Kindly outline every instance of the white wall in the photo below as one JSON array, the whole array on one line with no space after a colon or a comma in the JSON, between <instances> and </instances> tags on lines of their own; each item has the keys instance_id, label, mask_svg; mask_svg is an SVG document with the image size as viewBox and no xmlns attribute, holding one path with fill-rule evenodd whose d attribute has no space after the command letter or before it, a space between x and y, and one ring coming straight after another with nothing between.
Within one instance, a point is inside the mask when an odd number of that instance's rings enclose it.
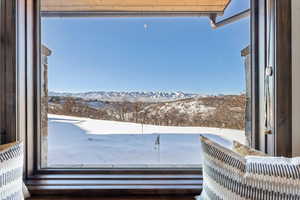
<instances>
[{"instance_id":1,"label":"white wall","mask_svg":"<svg viewBox=\"0 0 300 200\"><path fill-rule=\"evenodd\" d=\"M293 96L292 103L292 112L293 118L292 122L293 144L293 155L296 156L300 156L300 0L292 0L292 92Z\"/></svg>"}]
</instances>

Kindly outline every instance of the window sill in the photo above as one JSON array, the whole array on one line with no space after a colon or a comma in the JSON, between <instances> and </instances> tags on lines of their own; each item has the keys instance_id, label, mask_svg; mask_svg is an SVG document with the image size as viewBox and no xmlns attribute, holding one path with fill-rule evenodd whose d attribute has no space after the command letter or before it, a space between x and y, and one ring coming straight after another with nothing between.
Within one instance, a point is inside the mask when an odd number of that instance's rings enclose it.
<instances>
[{"instance_id":1,"label":"window sill","mask_svg":"<svg viewBox=\"0 0 300 200\"><path fill-rule=\"evenodd\" d=\"M122 195L141 195L145 194L174 195L186 195L184 194L195 195L200 194L202 187L203 180L201 175L197 174L145 174L141 175L135 174L128 175L120 174L122 175L110 174L105 175L93 174L52 174L48 175L38 175L30 177L25 183L33 196L42 195L61 195L84 196L94 196L105 195L109 196Z\"/></svg>"}]
</instances>

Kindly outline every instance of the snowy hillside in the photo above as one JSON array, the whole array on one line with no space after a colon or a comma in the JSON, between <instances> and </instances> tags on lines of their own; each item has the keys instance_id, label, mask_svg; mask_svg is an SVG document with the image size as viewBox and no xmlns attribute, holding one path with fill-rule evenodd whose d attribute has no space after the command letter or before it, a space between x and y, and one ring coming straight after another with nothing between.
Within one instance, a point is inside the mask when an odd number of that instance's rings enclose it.
<instances>
[{"instance_id":1,"label":"snowy hillside","mask_svg":"<svg viewBox=\"0 0 300 200\"><path fill-rule=\"evenodd\" d=\"M230 146L233 139L244 143L245 139L244 132L238 130L202 127L186 127L164 126L145 125L134 123L99 120L95 120L87 118L65 116L48 114L48 167L100 167L98 166L106 167L180 167L199 167L201 163L201 147L199 139L199 135L205 135L226 146Z\"/></svg>"},{"instance_id":2,"label":"snowy hillside","mask_svg":"<svg viewBox=\"0 0 300 200\"><path fill-rule=\"evenodd\" d=\"M193 115L197 114L202 113L207 115L214 112L216 109L216 107L209 106L204 104L200 99L190 99L186 100L181 100L169 102L167 102L159 104L152 104L146 107L145 107L143 112L146 112L152 115L159 113L164 113L175 112L181 113L187 115Z\"/></svg>"},{"instance_id":3,"label":"snowy hillside","mask_svg":"<svg viewBox=\"0 0 300 200\"><path fill-rule=\"evenodd\" d=\"M85 100L92 99L100 101L112 101L114 102L121 101L138 102L136 101L147 102L162 102L175 100L182 99L199 97L202 95L198 94L192 94L180 92L116 92L112 91L110 92L99 91L95 92L74 93L58 92L49 92L49 96L54 96L75 97L85 99Z\"/></svg>"},{"instance_id":4,"label":"snowy hillside","mask_svg":"<svg viewBox=\"0 0 300 200\"><path fill-rule=\"evenodd\" d=\"M88 100L80 98L60 96L49 97L48 112L54 114L74 116L105 120L131 122L156 125L173 126L198 126L213 127L237 129L244 129L245 103L246 100L244 95L224 95L220 96L212 96L182 99L163 102L152 102L104 101L89 99Z\"/></svg>"}]
</instances>

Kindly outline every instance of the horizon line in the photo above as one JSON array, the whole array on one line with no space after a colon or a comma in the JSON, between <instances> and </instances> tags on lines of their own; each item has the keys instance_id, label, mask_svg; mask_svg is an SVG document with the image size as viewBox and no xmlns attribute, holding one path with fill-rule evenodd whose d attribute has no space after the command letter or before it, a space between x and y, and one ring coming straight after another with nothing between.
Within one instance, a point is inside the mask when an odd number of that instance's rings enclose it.
<instances>
[{"instance_id":1,"label":"horizon line","mask_svg":"<svg viewBox=\"0 0 300 200\"><path fill-rule=\"evenodd\" d=\"M218 95L223 94L221 95L239 94L243 94L247 93L245 91L235 92L223 92L225 93L220 92L214 93L192 92L175 91L156 91L154 90L150 91L134 90L130 91L126 91L108 90L96 90L78 91L57 91L49 90L48 94L49 93L77 93L75 94L84 93L92 93L103 92L107 93L111 92L122 93L181 93L185 94L210 95Z\"/></svg>"}]
</instances>

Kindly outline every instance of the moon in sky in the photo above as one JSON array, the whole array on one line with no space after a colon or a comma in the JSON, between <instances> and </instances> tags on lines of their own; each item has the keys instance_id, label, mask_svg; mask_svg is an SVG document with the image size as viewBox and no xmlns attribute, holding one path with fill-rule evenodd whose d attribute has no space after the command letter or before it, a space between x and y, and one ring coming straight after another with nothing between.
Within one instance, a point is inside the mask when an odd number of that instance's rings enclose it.
<instances>
[{"instance_id":1,"label":"moon in sky","mask_svg":"<svg viewBox=\"0 0 300 200\"><path fill-rule=\"evenodd\" d=\"M144 24L144 29L146 30L148 28L148 24Z\"/></svg>"}]
</instances>

